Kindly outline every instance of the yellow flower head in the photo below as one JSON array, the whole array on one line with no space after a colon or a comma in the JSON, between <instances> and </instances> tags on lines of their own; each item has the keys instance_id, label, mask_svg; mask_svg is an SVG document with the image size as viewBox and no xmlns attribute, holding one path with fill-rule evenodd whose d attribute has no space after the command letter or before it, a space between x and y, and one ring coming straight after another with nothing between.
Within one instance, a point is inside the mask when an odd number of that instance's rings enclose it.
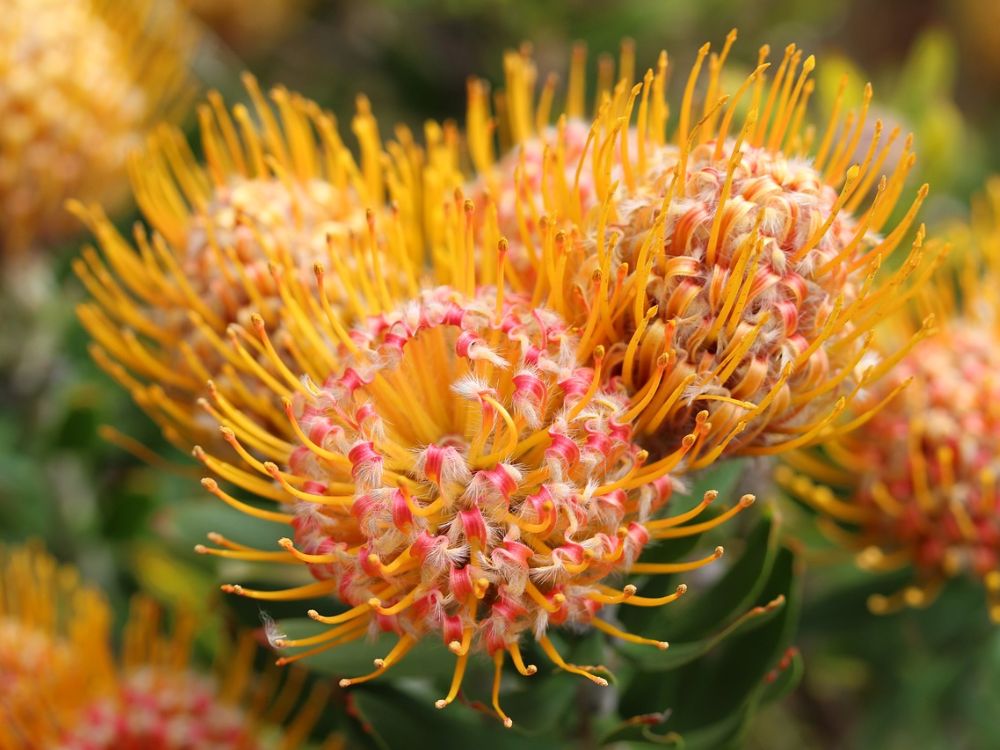
<instances>
[{"instance_id":1,"label":"yellow flower head","mask_svg":"<svg viewBox=\"0 0 1000 750\"><path fill-rule=\"evenodd\" d=\"M885 176L881 169L898 138L876 122L864 144L871 91L845 117L841 99L825 129L804 125L814 60L790 45L774 70L763 47L755 70L730 92L723 67L735 34L730 34L718 55L703 46L687 79L670 137L666 101L667 55L635 85L631 47L625 46L617 84L606 62L599 82L596 119L583 120L583 50L574 55L565 113L548 126L553 85L547 84L534 102L535 67L525 52L507 56L507 86L491 119L484 83L470 84L469 147L479 173L467 189L483 202L479 233L487 250L502 236L508 239L512 284L551 306L580 331L583 353L604 345L609 369L633 392L643 391L654 377L659 380L636 424L637 433L674 441L691 430L698 413L708 410L710 430L702 455L690 457L688 468L704 467L721 455L767 455L817 441L847 404L883 371L859 372L874 324L904 303L903 280L926 277L930 263L922 264L922 227L906 258L888 261L904 239L927 190L922 186L897 226L888 225L915 159L908 137L895 167ZM492 130L499 130L515 150L495 161L492 149ZM662 376L657 374L663 356L670 361Z\"/></svg>"},{"instance_id":2,"label":"yellow flower head","mask_svg":"<svg viewBox=\"0 0 1000 750\"><path fill-rule=\"evenodd\" d=\"M943 583L957 574L970 573L983 579L990 600L990 618L1000 623L1000 457L1000 379L1000 296L1000 182L994 181L975 215L972 230L955 238L963 264L942 278L920 298L919 315L932 314L938 325L892 368L890 375L871 387L860 404L878 409L860 428L824 445L821 453L791 454L777 476L790 492L821 512L826 528L848 548L860 550L856 559L862 567L880 571L912 566L917 581L892 596L875 595L868 603L874 612L890 612L905 606L925 606L932 603Z\"/></svg>"},{"instance_id":3,"label":"yellow flower head","mask_svg":"<svg viewBox=\"0 0 1000 750\"><path fill-rule=\"evenodd\" d=\"M309 101L280 87L271 92L270 104L250 76L244 77L256 112L238 104L229 113L216 93L198 110L206 163L198 164L179 131L163 127L130 165L135 196L153 232L138 224L131 244L117 232L99 207L73 206L95 233L102 253L88 247L74 267L94 299L79 308L79 317L96 342L91 350L99 364L128 389L172 441L186 452L195 440L205 440L205 427L195 403L210 378L221 392L238 401L260 399L243 385L245 377L261 374L263 353L253 349L242 357L232 345L235 322L251 329L254 316L275 329L273 343L282 360L297 368L315 358L322 341L298 335L286 312L316 284L316 264L330 268L323 282L334 309L348 322L391 306L399 296L416 292L416 262L422 243L412 159L420 158L411 147L390 146L395 158L385 162L377 127L366 100L360 99L352 127L362 149L357 162L339 137L334 118Z\"/></svg>"},{"instance_id":4,"label":"yellow flower head","mask_svg":"<svg viewBox=\"0 0 1000 750\"><path fill-rule=\"evenodd\" d=\"M81 585L75 570L59 566L55 560L34 546L0 549L0 748L15 750L45 747L46 732L72 725L79 713L86 691L100 696L113 688L114 670L108 644L110 614L102 596L95 590Z\"/></svg>"},{"instance_id":5,"label":"yellow flower head","mask_svg":"<svg viewBox=\"0 0 1000 750\"><path fill-rule=\"evenodd\" d=\"M302 563L315 581L277 592L226 585L223 590L264 601L333 596L348 609L334 614L308 613L331 627L312 637L272 640L275 647L307 649L281 660L287 662L350 642L380 630L398 634L398 642L370 674L342 679L344 687L373 679L390 669L423 637L441 638L457 657L451 689L436 705L442 709L457 697L470 653L479 648L492 656L496 671L492 704L503 723L512 724L499 705L500 674L507 655L524 676L536 670L523 662L519 645L529 634L556 665L603 685L607 682L588 668L567 664L547 637L551 626L589 625L622 639L666 648L666 644L621 631L596 615L607 604L655 606L676 600L687 587L661 598L638 597L634 585L611 585L624 573L677 573L717 560L723 549L690 563L644 564L635 562L650 540L695 535L716 526L753 503L749 495L713 519L692 524L716 495L708 492L696 508L664 518L661 511L674 489L671 474L705 438L707 413L670 452L654 460L634 442L632 424L647 398L644 390L631 397L621 386L606 380L600 348L590 367L579 362L576 337L557 314L533 304L528 297L470 283L464 291L451 286L430 289L391 312L372 317L347 333L333 317L317 333L340 342L342 364L319 378L296 379L290 372L278 389L289 426L284 436L258 428L260 421L217 396L215 407L235 463L196 447L195 454L220 478L279 506L272 510L237 499L214 479L203 479L204 487L228 504L254 516L291 527L280 543L285 552L253 550L214 534L215 548L200 546L199 552L246 560ZM258 326L259 345L270 351L267 332ZM472 258L462 265L474 276Z\"/></svg>"},{"instance_id":6,"label":"yellow flower head","mask_svg":"<svg viewBox=\"0 0 1000 750\"><path fill-rule=\"evenodd\" d=\"M313 688L298 711L290 712L304 689L304 673L290 673L279 690L273 678L253 684L253 659L257 648L252 634L245 633L217 679L197 671L188 662L196 622L184 616L178 617L169 636L161 633L161 610L149 600L136 599L126 627L121 659L113 657L110 641L110 611L99 592L80 583L74 569L60 566L46 553L32 546L0 551L0 747L11 750L107 750L136 746L151 750L195 750L209 746L223 750L255 750L266 747L296 748L306 738L326 700L327 692Z\"/></svg>"},{"instance_id":7,"label":"yellow flower head","mask_svg":"<svg viewBox=\"0 0 1000 750\"><path fill-rule=\"evenodd\" d=\"M76 224L63 208L69 196L102 201L112 208L126 195L125 170L127 152L138 145L151 123L180 114L187 98L187 60L194 45L186 17L164 5L145 0L124 3L113 0L13 0L4 6L4 20L0 34L0 77L5 81L0 96L0 253L7 256L26 251L39 243L58 241L75 230Z\"/></svg>"}]
</instances>

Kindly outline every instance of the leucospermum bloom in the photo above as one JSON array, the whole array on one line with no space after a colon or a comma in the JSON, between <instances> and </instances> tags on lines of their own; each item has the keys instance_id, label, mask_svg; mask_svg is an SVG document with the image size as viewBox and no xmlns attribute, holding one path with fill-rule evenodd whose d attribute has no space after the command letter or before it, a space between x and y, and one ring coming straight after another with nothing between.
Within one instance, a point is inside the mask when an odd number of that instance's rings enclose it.
<instances>
[{"instance_id":1,"label":"leucospermum bloom","mask_svg":"<svg viewBox=\"0 0 1000 750\"><path fill-rule=\"evenodd\" d=\"M65 211L63 201L74 196L105 202L111 209L127 195L125 165L127 152L138 145L153 122L177 117L184 109L188 84L187 62L195 38L185 16L151 0L123 3L112 0L85 0L68 3L57 0L13 0L5 5L4 22L0 34L0 74L5 82L0 95L0 254L7 256L25 252L40 243L59 241L75 230L76 224Z\"/></svg>"},{"instance_id":2,"label":"leucospermum bloom","mask_svg":"<svg viewBox=\"0 0 1000 750\"><path fill-rule=\"evenodd\" d=\"M328 695L323 689L313 689L303 696L304 672L290 673L279 691L274 679L252 684L252 661L257 647L251 634L244 635L218 680L197 671L188 664L195 623L189 618L179 617L170 636L161 633L161 610L149 600L136 599L127 625L121 660L111 654L109 609L99 592L80 583L74 569L60 566L47 554L31 546L0 551L0 746L5 750L121 750L128 747L149 750L256 750L267 747L296 748L307 737ZM299 710L292 711L301 695L305 699Z\"/></svg>"},{"instance_id":3,"label":"leucospermum bloom","mask_svg":"<svg viewBox=\"0 0 1000 750\"><path fill-rule=\"evenodd\" d=\"M113 669L107 643L110 614L100 592L81 585L74 570L60 567L54 559L32 546L11 549L0 547L0 749L15 750L46 747L42 728L71 726L78 714L85 690L100 694L112 689Z\"/></svg>"},{"instance_id":4,"label":"leucospermum bloom","mask_svg":"<svg viewBox=\"0 0 1000 750\"><path fill-rule=\"evenodd\" d=\"M757 68L729 95L722 72L734 32L717 55L702 47L685 84L674 131L667 137L666 54L634 85L631 50L627 46L617 84L606 65L599 89L598 113L582 141L582 57L575 57L566 112L547 127L552 95L548 85L535 103L533 62L522 54L507 57L507 85L497 119L490 119L483 85L470 85L469 144L480 174L471 187L486 186L482 237L487 249L502 235L509 240L513 285L520 283L579 329L583 354L605 347L608 367L633 392L642 392L655 377L658 387L635 424L637 433L674 441L691 430L698 414L707 409L711 429L700 456L691 456L688 468L704 467L721 455L772 454L815 442L832 429L838 413L888 368L881 364L863 369L874 325L902 305L930 272L920 228L906 257L888 262L907 236L928 188L921 187L897 225L888 226L915 160L909 136L889 175L881 170L899 137L898 129L886 135L877 121L858 164L852 164L866 130L871 87L858 108L843 115L842 96L822 131L805 125L814 59L789 45L772 76L766 47L761 49ZM515 153L493 160L492 129L509 134ZM664 375L659 375L661 357L670 359ZM707 84L698 85L707 58Z\"/></svg>"},{"instance_id":5,"label":"leucospermum bloom","mask_svg":"<svg viewBox=\"0 0 1000 750\"><path fill-rule=\"evenodd\" d=\"M612 585L623 573L675 573L697 568L720 557L722 549L694 562L646 564L635 562L649 541L694 535L716 526L753 502L749 495L715 518L692 524L716 494L709 492L693 510L661 518L674 485L671 474L706 436L704 416L674 450L654 460L634 442L631 426L656 384L632 396L604 376L600 350L591 367L579 364L575 337L558 315L502 288L475 288L471 257L461 286L430 289L395 311L370 318L347 333L331 318L331 331L346 352L342 365L324 378L297 378L289 371L278 389L295 439L279 439L219 397L215 406L224 434L243 465L196 448L195 454L220 478L280 505L272 511L230 495L214 478L202 481L209 491L241 511L291 527L280 552L249 549L216 533L200 552L247 560L301 562L316 581L285 590L260 591L227 584L227 591L263 601L332 596L349 608L335 615L309 611L312 618L331 627L312 637L272 640L277 648L306 649L280 659L287 663L380 631L397 633L398 642L370 674L342 679L342 687L368 681L388 671L423 637L441 638L457 657L450 691L435 704L442 709L457 697L471 651L482 648L492 656L496 671L492 701L498 717L511 726L499 703L500 674L507 655L523 676L537 671L523 660L519 644L530 635L554 664L603 685L607 682L591 668L566 663L548 637L550 627L587 624L624 640L668 646L619 629L597 614L608 604L655 606L675 601L687 587L660 598L637 597L635 585Z\"/></svg>"},{"instance_id":6,"label":"leucospermum bloom","mask_svg":"<svg viewBox=\"0 0 1000 750\"><path fill-rule=\"evenodd\" d=\"M252 313L276 330L272 342L283 360L298 368L324 344L297 331L295 322L282 316L291 299L302 299L314 281L314 263L324 263L331 271L325 276L328 298L347 321L384 309L401 296L414 294L423 250L415 183L417 153L411 144L392 144L385 162L378 129L367 102L362 97L351 125L361 147L357 162L338 134L335 119L312 102L281 88L272 90L269 103L251 76L244 77L255 112L237 104L230 113L216 93L198 110L206 163L198 164L179 131L163 127L131 162L132 180L137 200L153 232L138 224L131 244L117 232L99 207L73 206L96 236L102 252L88 247L74 267L94 299L80 306L79 317L95 342L91 350L97 362L122 384L182 451L206 436L195 402L211 378L219 390L237 400L259 400L259 394L247 392L244 379L261 377L260 352L241 357L232 346L236 322L250 329ZM387 192L394 206L385 205Z\"/></svg>"},{"instance_id":7,"label":"leucospermum bloom","mask_svg":"<svg viewBox=\"0 0 1000 750\"><path fill-rule=\"evenodd\" d=\"M890 612L905 606L928 606L948 579L967 572L985 581L992 620L1000 623L1000 412L997 405L1000 394L1000 299L996 290L1000 275L1000 183L993 182L969 235L955 240L965 262L958 274L942 276L921 300L920 314L932 314L937 322L934 333L921 340L865 398L868 403L889 402L858 429L822 446L822 452L792 453L776 476L791 493L817 509L834 538L858 552L856 561L865 568L884 571L911 566L917 580L892 596L874 595L868 603L874 612Z\"/></svg>"},{"instance_id":8,"label":"leucospermum bloom","mask_svg":"<svg viewBox=\"0 0 1000 750\"><path fill-rule=\"evenodd\" d=\"M508 280L519 292L533 288L538 278L540 233L554 222L562 229L581 229L594 220L593 213L599 202L595 168L604 159L620 160L621 154L614 143L610 153L594 156L594 119L586 114L586 48L581 42L574 46L564 108L554 125L551 121L558 77L549 74L536 101L535 96L538 73L528 46L504 54L505 88L492 93L497 103L497 116L490 116L490 85L483 79L469 78L466 118L468 159L476 170L464 188L477 207L477 230L485 246L494 246L502 235L510 244ZM596 96L598 103L609 95L615 67L610 58L602 57ZM620 65L622 79L631 79L634 68L634 48L629 40L623 43ZM634 130L628 134L629 144L636 145ZM499 158L496 152L495 141L499 144Z\"/></svg>"}]
</instances>

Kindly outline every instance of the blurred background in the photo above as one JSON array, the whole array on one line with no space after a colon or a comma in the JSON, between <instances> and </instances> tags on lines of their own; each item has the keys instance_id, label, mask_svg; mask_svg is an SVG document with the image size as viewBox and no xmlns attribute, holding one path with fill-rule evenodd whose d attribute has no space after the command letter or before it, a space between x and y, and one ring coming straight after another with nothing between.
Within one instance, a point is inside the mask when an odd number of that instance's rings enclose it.
<instances>
[{"instance_id":1,"label":"blurred background","mask_svg":"<svg viewBox=\"0 0 1000 750\"><path fill-rule=\"evenodd\" d=\"M534 48L541 72L564 72L574 40L587 42L592 79L600 53L616 54L623 36L635 40L639 70L652 65L663 47L684 71L703 41L721 42L731 27L740 29L731 58L733 75L751 68L762 43L777 51L793 41L818 58L815 119L821 119L845 70L854 85L873 82L877 115L915 133L919 160L913 183L931 182L931 197L921 214L933 233L966 216L970 199L1000 166L1000 33L1000 0L697 0L571 0L561 3L519 3L497 0L184 0L207 34L191 66L201 85L220 89L231 102L240 99L239 72L251 69L265 86L282 83L349 119L358 93L367 94L386 134L400 121L419 131L425 119L463 118L466 78L471 72L499 82L502 51L528 41ZM86 238L33 247L30 258L7 264L0 322L0 538L42 537L59 557L75 562L109 591L119 610L139 586L214 618L212 568L191 551L212 513L191 477L150 468L100 438L100 425L110 424L152 446L162 444L155 429L88 359L86 338L72 311L84 294L69 265ZM950 589L932 609L874 619L864 608L866 595L892 585L855 572L848 559L821 551L807 553L804 615L796 642L805 659L804 679L790 697L759 714L751 730L749 748L1000 748L1000 636L988 626L976 587ZM778 504L787 526L804 535L812 533L794 506ZM125 229L138 217L133 206L117 216ZM676 101L679 83L670 83Z\"/></svg>"}]
</instances>

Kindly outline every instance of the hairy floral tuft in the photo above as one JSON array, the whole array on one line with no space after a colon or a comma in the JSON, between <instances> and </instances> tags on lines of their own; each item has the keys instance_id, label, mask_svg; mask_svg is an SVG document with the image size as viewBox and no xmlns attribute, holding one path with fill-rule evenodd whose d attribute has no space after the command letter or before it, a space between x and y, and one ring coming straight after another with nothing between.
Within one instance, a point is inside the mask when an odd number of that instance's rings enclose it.
<instances>
[{"instance_id":1,"label":"hairy floral tuft","mask_svg":"<svg viewBox=\"0 0 1000 750\"><path fill-rule=\"evenodd\" d=\"M892 386L907 383L907 387L868 421L862 429L828 448L837 468L830 468L835 486L850 486L850 494L840 499L826 484L818 484L786 467L778 471L778 479L795 495L802 497L830 517L857 529L849 545L861 547L857 563L870 570L891 570L911 564L918 581L892 596L874 595L868 603L875 612L893 611L903 606L925 606L932 603L945 580L965 571L982 578L991 596L990 617L1000 623L1000 503L997 484L1000 458L1000 413L989 405L1000 399L1000 385L995 374L1000 366L996 333L991 329L958 323L919 343L871 397L881 399Z\"/></svg>"},{"instance_id":2,"label":"hairy floral tuft","mask_svg":"<svg viewBox=\"0 0 1000 750\"><path fill-rule=\"evenodd\" d=\"M752 495L711 520L687 525L715 498L712 492L694 510L672 517L658 518L674 487L671 473L704 436L704 419L673 451L654 461L633 441L631 425L642 402L602 376L603 356L599 351L592 368L577 364L576 340L559 316L516 295L487 290L471 297L442 286L388 314L372 317L341 343L349 352L341 369L318 385L306 380L283 405L297 438L272 463L251 454L265 443L231 410L222 432L246 465L243 469L196 448L196 454L220 477L282 504L280 513L251 506L226 493L213 478L203 484L225 502L264 519L288 523L293 533L280 541L288 560L306 564L316 581L297 588L269 593L226 585L226 591L267 601L332 594L349 609L336 615L309 612L315 620L334 626L314 637L275 640L277 647L307 649L280 661L290 662L382 630L398 634L398 643L370 674L341 680L344 687L368 681L390 669L423 637L441 638L457 658L451 689L437 704L441 709L457 698L470 652L480 648L492 655L498 673L493 707L508 726L497 693L500 671L507 655L523 675L536 671L522 660L519 643L530 635L557 666L606 685L593 669L565 663L547 636L550 627L587 624L619 638L666 648L666 644L627 633L596 615L608 604L655 606L676 600L687 587L661 598L638 597L634 586L613 587L611 581L630 570L649 573L688 571L720 557L721 549L694 563L641 565L636 560L650 540L699 534L750 505ZM274 560L275 552L252 551L216 536L219 547L200 551L245 559Z\"/></svg>"}]
</instances>

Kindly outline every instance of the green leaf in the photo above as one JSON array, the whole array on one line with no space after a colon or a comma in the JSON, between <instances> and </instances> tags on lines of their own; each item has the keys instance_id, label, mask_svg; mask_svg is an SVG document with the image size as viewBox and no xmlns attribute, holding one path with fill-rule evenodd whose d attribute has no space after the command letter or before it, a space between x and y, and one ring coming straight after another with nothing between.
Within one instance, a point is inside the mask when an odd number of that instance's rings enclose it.
<instances>
[{"instance_id":1,"label":"green leaf","mask_svg":"<svg viewBox=\"0 0 1000 750\"><path fill-rule=\"evenodd\" d=\"M494 716L459 703L452 704L442 711L435 709L434 700L438 695L413 695L413 691L386 684L372 684L352 689L348 694L357 716L378 746L386 749L415 748L475 747L481 750L509 750L555 748L569 748L568 744L558 742L552 738L534 738L518 731L516 721L513 729L507 731Z\"/></svg>"},{"instance_id":2,"label":"green leaf","mask_svg":"<svg viewBox=\"0 0 1000 750\"><path fill-rule=\"evenodd\" d=\"M786 597L786 604L781 609L781 616L772 619L759 628L727 640L713 655L715 677L710 696L706 694L699 709L704 717L722 711L735 710L749 692L759 685L771 668L776 664L790 644L797 623L799 602L798 583L794 573L795 559L790 549L782 548L778 552L773 571L762 593L765 598Z\"/></svg>"},{"instance_id":3,"label":"green leaf","mask_svg":"<svg viewBox=\"0 0 1000 750\"><path fill-rule=\"evenodd\" d=\"M200 567L192 564L190 558L173 554L161 543L145 541L131 546L129 555L130 567L143 590L160 600L198 615L200 620L208 616L211 602L217 591L213 576Z\"/></svg>"},{"instance_id":4,"label":"green leaf","mask_svg":"<svg viewBox=\"0 0 1000 750\"><path fill-rule=\"evenodd\" d=\"M750 709L749 705L740 711L732 714L709 726L683 734L664 728L662 733L658 733L651 724L639 729L638 736L626 736L612 741L629 740L633 747L675 748L679 750L717 750L733 747L741 729L750 717Z\"/></svg>"},{"instance_id":5,"label":"green leaf","mask_svg":"<svg viewBox=\"0 0 1000 750\"><path fill-rule=\"evenodd\" d=\"M262 520L230 508L206 492L202 498L198 496L173 502L163 513L164 530L171 539L180 544L194 546L199 543L204 543L207 534L214 531L242 544L265 550L281 550L276 540L288 534L289 528L283 525Z\"/></svg>"},{"instance_id":6,"label":"green leaf","mask_svg":"<svg viewBox=\"0 0 1000 750\"><path fill-rule=\"evenodd\" d=\"M692 484L685 494L695 503L700 500L706 491L715 490L719 492L719 496L724 499L729 498L735 500L741 493L738 489L738 485L748 466L748 460L737 458L722 460L703 470L694 474Z\"/></svg>"},{"instance_id":7,"label":"green leaf","mask_svg":"<svg viewBox=\"0 0 1000 750\"><path fill-rule=\"evenodd\" d=\"M667 711L657 712L635 716L618 723L602 735L599 741L602 746L620 742L634 742L667 745L675 744L680 736L665 730L671 712ZM666 731L665 735L657 733L661 731Z\"/></svg>"},{"instance_id":8,"label":"green leaf","mask_svg":"<svg viewBox=\"0 0 1000 750\"><path fill-rule=\"evenodd\" d=\"M554 666L533 642L525 642L522 647L525 659L537 664L539 671L534 677L513 681L514 691L501 696L504 709L520 730L533 734L551 731L572 716L571 709L574 699L580 696L592 696L599 700L605 689L594 685L581 676L568 673ZM581 636L573 636L564 632L550 632L549 636L554 646L567 662L584 665L597 665L603 662L607 647L604 635L594 629ZM605 676L613 683L616 675L606 672Z\"/></svg>"},{"instance_id":9,"label":"green leaf","mask_svg":"<svg viewBox=\"0 0 1000 750\"><path fill-rule=\"evenodd\" d=\"M532 735L540 735L554 730L569 717L573 717L573 702L582 691L592 688L601 690L578 675L573 675L560 670L543 675L539 674L529 678L516 677L520 683L513 690L501 694L501 705L504 710L513 720L518 731Z\"/></svg>"},{"instance_id":10,"label":"green leaf","mask_svg":"<svg viewBox=\"0 0 1000 750\"><path fill-rule=\"evenodd\" d=\"M639 671L665 671L677 668L705 654L728 637L749 631L766 623L779 614L786 603L785 597L779 596L764 605L752 608L721 630L710 636L699 640L672 644L664 651L653 651L647 646L625 643L620 646L619 650L633 661Z\"/></svg>"},{"instance_id":11,"label":"green leaf","mask_svg":"<svg viewBox=\"0 0 1000 750\"><path fill-rule=\"evenodd\" d=\"M709 489L717 489L721 498L699 516L698 522L707 521L721 513L725 505L734 494L733 489L737 485L745 467L744 460L723 461L720 466L697 473L694 482L688 491L673 498L670 505L671 513L680 513L695 506ZM653 542L648 545L640 558L643 563L670 563L703 557L710 553L713 547L704 540L702 533L690 536ZM664 622L681 613L690 605L690 600L672 606L667 617L657 608L625 607L620 615L622 621L632 632L657 633L657 628L662 628ZM636 579L642 595L654 597L666 594L690 576L684 574L664 575L654 575ZM661 632L657 637L669 640L671 636Z\"/></svg>"},{"instance_id":12,"label":"green leaf","mask_svg":"<svg viewBox=\"0 0 1000 750\"><path fill-rule=\"evenodd\" d=\"M759 705L767 704L782 700L786 696L799 684L804 673L805 665L801 654L797 649L789 652L776 669L768 676L757 697Z\"/></svg>"},{"instance_id":13,"label":"green leaf","mask_svg":"<svg viewBox=\"0 0 1000 750\"><path fill-rule=\"evenodd\" d=\"M654 608L622 607L621 620L630 630L648 637L683 643L697 641L718 630L719 624L729 622L750 608L758 598L772 566L777 547L777 524L770 510L764 512L747 537L743 553L710 588L694 586L688 594L667 608ZM647 590L641 586L640 591L645 594ZM636 609L646 610L635 614Z\"/></svg>"},{"instance_id":14,"label":"green leaf","mask_svg":"<svg viewBox=\"0 0 1000 750\"><path fill-rule=\"evenodd\" d=\"M758 702L769 671L777 664L788 647L798 618L799 599L797 563L791 551L773 543L773 523L764 519L754 533L766 528L768 534L758 536L755 546L768 545L772 550L764 557L770 560L761 579L751 582L756 594L753 607L730 625L731 630L707 649L699 648L696 657L662 671L645 671L646 664L661 655L649 654L636 664L637 673L623 693L619 708L624 715L640 715L669 708L673 711L668 728L681 736L677 747L712 748L729 746L741 735ZM743 558L761 560L750 545ZM728 583L724 577L718 586ZM630 648L629 654L638 657Z\"/></svg>"}]
</instances>

